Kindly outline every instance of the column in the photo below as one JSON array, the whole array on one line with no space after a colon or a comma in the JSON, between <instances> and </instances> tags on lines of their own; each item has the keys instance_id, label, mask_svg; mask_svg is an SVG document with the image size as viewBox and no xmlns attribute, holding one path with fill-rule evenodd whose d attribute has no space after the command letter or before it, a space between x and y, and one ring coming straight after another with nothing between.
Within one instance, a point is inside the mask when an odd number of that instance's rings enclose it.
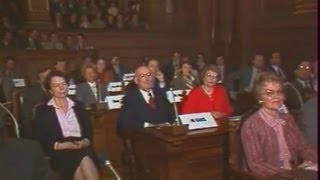
<instances>
[{"instance_id":1,"label":"column","mask_svg":"<svg viewBox=\"0 0 320 180\"><path fill-rule=\"evenodd\" d=\"M49 15L49 0L26 0L26 4L25 4L27 12L27 26L40 28L45 28L52 27L53 25Z\"/></svg>"}]
</instances>

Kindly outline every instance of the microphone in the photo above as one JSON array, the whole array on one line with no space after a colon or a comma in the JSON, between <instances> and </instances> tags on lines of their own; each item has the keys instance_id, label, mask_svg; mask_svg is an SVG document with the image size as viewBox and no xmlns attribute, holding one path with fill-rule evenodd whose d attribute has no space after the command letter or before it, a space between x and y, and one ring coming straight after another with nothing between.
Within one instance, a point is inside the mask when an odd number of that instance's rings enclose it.
<instances>
[{"instance_id":1,"label":"microphone","mask_svg":"<svg viewBox=\"0 0 320 180\"><path fill-rule=\"evenodd\" d=\"M112 161L109 161L105 155L100 153L96 153L96 155L98 163L104 166L108 166L112 172L115 177L116 175L116 179L118 180L122 180L120 176L116 170L114 168L111 162Z\"/></svg>"},{"instance_id":2,"label":"microphone","mask_svg":"<svg viewBox=\"0 0 320 180\"><path fill-rule=\"evenodd\" d=\"M182 124L179 117L177 109L177 105L175 100L175 96L173 90L173 88L170 88L170 92L172 93L173 97L173 103L175 115L175 124L177 125L181 125Z\"/></svg>"},{"instance_id":3,"label":"microphone","mask_svg":"<svg viewBox=\"0 0 320 180\"><path fill-rule=\"evenodd\" d=\"M17 120L7 107L5 107L5 105L12 104L12 102L8 102L6 103L0 103L0 107L4 109L9 115L12 119L14 123L15 128L15 132L18 139L20 138L20 133L18 124Z\"/></svg>"}]
</instances>

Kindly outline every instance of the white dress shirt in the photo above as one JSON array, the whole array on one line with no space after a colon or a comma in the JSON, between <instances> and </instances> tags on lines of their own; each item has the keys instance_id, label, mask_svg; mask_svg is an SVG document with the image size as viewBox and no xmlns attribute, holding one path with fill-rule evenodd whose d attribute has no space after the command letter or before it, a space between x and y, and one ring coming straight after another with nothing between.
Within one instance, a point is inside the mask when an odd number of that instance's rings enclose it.
<instances>
[{"instance_id":1,"label":"white dress shirt","mask_svg":"<svg viewBox=\"0 0 320 180\"><path fill-rule=\"evenodd\" d=\"M97 101L98 99L98 93L97 86L95 82L88 82L89 86L90 86L93 93L96 99Z\"/></svg>"}]
</instances>

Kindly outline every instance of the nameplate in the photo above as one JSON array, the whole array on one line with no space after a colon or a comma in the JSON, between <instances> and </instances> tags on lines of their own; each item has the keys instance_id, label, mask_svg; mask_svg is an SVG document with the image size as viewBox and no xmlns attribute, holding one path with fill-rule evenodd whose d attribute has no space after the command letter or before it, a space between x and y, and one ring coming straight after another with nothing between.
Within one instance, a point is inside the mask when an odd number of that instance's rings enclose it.
<instances>
[{"instance_id":1,"label":"nameplate","mask_svg":"<svg viewBox=\"0 0 320 180\"><path fill-rule=\"evenodd\" d=\"M75 95L76 93L76 85L72 84L73 85L69 85L68 88L68 95Z\"/></svg>"},{"instance_id":2,"label":"nameplate","mask_svg":"<svg viewBox=\"0 0 320 180\"><path fill-rule=\"evenodd\" d=\"M26 86L25 81L24 79L13 79L14 86L17 87L25 87Z\"/></svg>"},{"instance_id":3,"label":"nameplate","mask_svg":"<svg viewBox=\"0 0 320 180\"><path fill-rule=\"evenodd\" d=\"M130 81L134 78L135 74L133 73L127 73L123 75L123 81Z\"/></svg>"},{"instance_id":4,"label":"nameplate","mask_svg":"<svg viewBox=\"0 0 320 180\"><path fill-rule=\"evenodd\" d=\"M211 113L195 113L193 114L189 114L179 115L181 121L183 125L188 125L190 131L191 130L207 128L217 127L218 125L215 120L212 116Z\"/></svg>"},{"instance_id":5,"label":"nameplate","mask_svg":"<svg viewBox=\"0 0 320 180\"><path fill-rule=\"evenodd\" d=\"M168 99L170 103L177 102L181 102L184 96L184 90L175 90L171 91L167 91L166 93L167 99Z\"/></svg>"},{"instance_id":6,"label":"nameplate","mask_svg":"<svg viewBox=\"0 0 320 180\"><path fill-rule=\"evenodd\" d=\"M106 96L105 99L106 104L107 102L108 108L109 109L120 109L122 105L122 100L124 95L115 95L113 96Z\"/></svg>"},{"instance_id":7,"label":"nameplate","mask_svg":"<svg viewBox=\"0 0 320 180\"><path fill-rule=\"evenodd\" d=\"M108 84L107 91L110 92L118 92L122 90L122 82L111 82Z\"/></svg>"},{"instance_id":8,"label":"nameplate","mask_svg":"<svg viewBox=\"0 0 320 180\"><path fill-rule=\"evenodd\" d=\"M183 97L189 94L190 90L189 89L187 90L178 90L168 91L166 92L167 98L168 99L170 103L177 102L181 102L183 99Z\"/></svg>"}]
</instances>

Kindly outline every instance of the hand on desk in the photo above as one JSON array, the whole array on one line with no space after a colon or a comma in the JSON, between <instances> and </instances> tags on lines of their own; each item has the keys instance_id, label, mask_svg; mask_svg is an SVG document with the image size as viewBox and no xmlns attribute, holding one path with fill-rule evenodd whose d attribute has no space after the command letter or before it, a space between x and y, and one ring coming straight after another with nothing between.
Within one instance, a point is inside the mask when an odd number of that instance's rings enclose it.
<instances>
[{"instance_id":1,"label":"hand on desk","mask_svg":"<svg viewBox=\"0 0 320 180\"><path fill-rule=\"evenodd\" d=\"M298 168L302 168L308 170L318 171L318 165L310 161L307 161L303 162L300 166L299 164Z\"/></svg>"}]
</instances>

